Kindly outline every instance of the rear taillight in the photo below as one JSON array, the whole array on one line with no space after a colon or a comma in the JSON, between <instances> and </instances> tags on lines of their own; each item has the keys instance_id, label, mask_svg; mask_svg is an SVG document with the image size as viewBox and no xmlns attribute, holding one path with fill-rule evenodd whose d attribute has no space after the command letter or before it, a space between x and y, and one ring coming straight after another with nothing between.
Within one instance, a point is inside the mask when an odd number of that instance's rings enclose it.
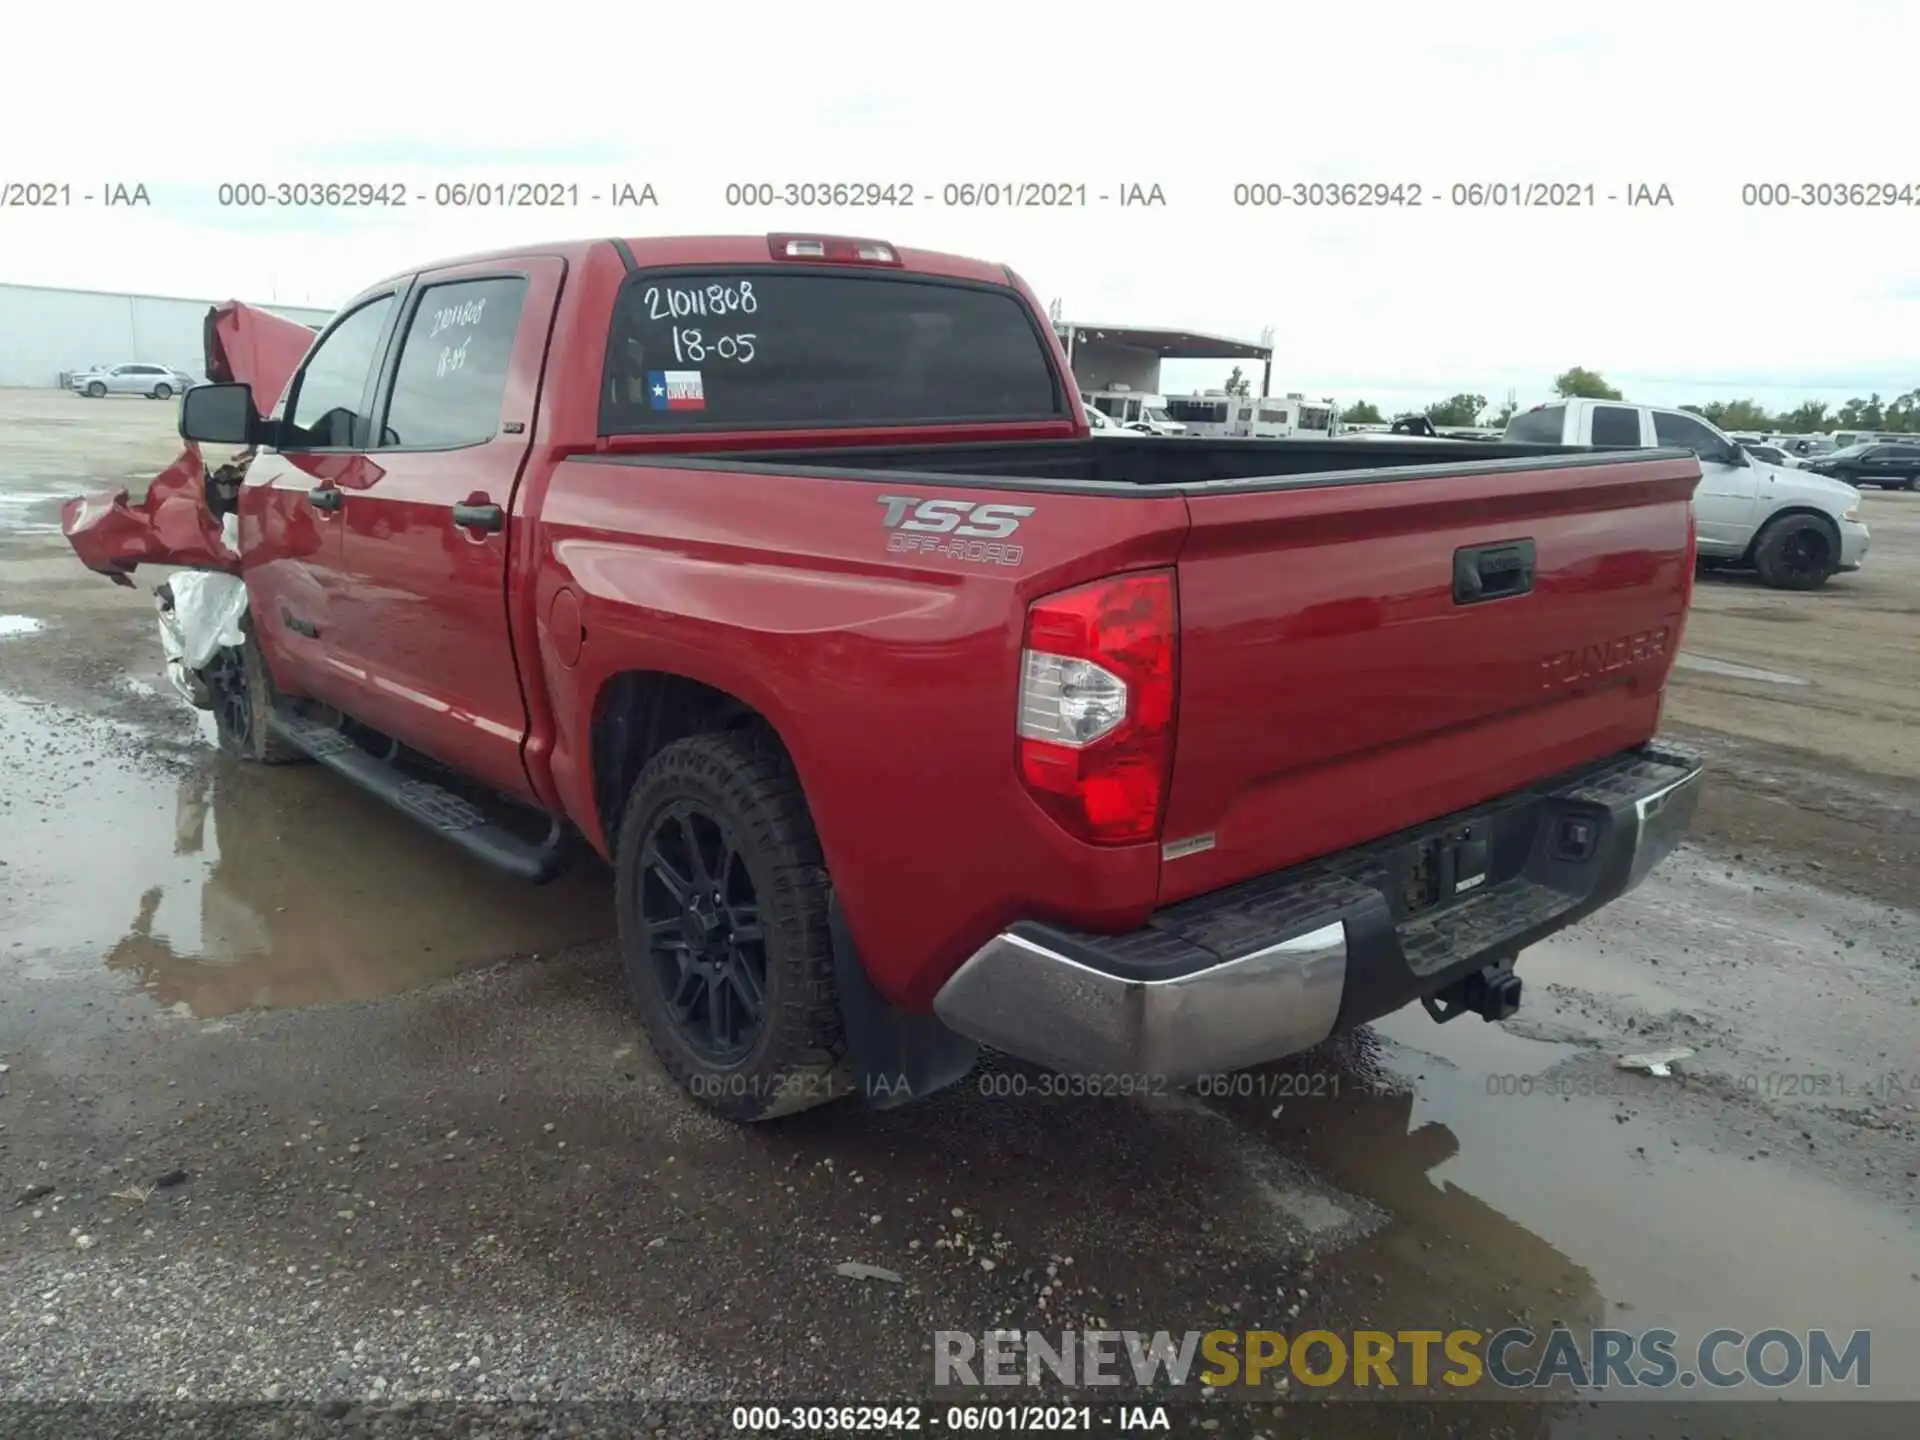
<instances>
[{"instance_id":1,"label":"rear taillight","mask_svg":"<svg viewBox=\"0 0 1920 1440\"><path fill-rule=\"evenodd\" d=\"M1177 635L1177 604L1173 571L1159 570L1117 576L1043 598L1029 608L1024 639L1017 731L1021 781L1041 807L1073 835L1090 843L1113 845L1156 841L1161 828L1173 752Z\"/></svg>"}]
</instances>

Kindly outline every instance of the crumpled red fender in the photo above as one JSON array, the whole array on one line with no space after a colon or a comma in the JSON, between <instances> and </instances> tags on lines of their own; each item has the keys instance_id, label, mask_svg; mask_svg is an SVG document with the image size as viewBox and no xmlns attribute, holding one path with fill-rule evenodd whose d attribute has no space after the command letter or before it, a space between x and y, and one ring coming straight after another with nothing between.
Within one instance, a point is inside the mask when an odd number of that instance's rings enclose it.
<instances>
[{"instance_id":1,"label":"crumpled red fender","mask_svg":"<svg viewBox=\"0 0 1920 1440\"><path fill-rule=\"evenodd\" d=\"M239 573L242 557L223 542L221 521L208 506L206 465L198 444L187 442L180 456L154 478L140 504L131 503L126 488L70 499L62 508L62 529L83 564L120 584L132 585L131 573L139 564L164 564ZM249 382L262 414L272 411L316 336L309 327L234 300L210 308L204 326L206 373L211 382Z\"/></svg>"},{"instance_id":2,"label":"crumpled red fender","mask_svg":"<svg viewBox=\"0 0 1920 1440\"><path fill-rule=\"evenodd\" d=\"M182 455L151 480L146 497L138 506L130 504L127 489L69 499L61 509L62 530L85 566L123 585L132 585L131 572L141 563L158 563L239 573L241 557L223 541L221 523L207 505L205 464L198 445L189 441Z\"/></svg>"}]
</instances>

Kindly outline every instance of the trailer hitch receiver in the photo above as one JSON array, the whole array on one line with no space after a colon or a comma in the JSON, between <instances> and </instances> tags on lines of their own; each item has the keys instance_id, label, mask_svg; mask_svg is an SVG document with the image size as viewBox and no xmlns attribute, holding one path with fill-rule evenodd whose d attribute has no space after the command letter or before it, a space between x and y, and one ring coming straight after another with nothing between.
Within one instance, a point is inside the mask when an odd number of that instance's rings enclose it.
<instances>
[{"instance_id":1,"label":"trailer hitch receiver","mask_svg":"<svg viewBox=\"0 0 1920 1440\"><path fill-rule=\"evenodd\" d=\"M1478 1013L1486 1022L1506 1020L1518 1011L1522 995L1522 981L1513 971L1514 957L1509 957L1451 983L1433 995L1422 997L1422 1005L1436 1023L1445 1023L1467 1013Z\"/></svg>"}]
</instances>

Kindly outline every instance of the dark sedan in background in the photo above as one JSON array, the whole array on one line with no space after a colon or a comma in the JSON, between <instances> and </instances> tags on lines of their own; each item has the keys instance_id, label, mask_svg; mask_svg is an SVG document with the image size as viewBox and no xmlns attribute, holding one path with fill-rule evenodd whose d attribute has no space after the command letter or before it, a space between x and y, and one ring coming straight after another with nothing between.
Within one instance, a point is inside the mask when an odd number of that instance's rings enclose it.
<instances>
[{"instance_id":1,"label":"dark sedan in background","mask_svg":"<svg viewBox=\"0 0 1920 1440\"><path fill-rule=\"evenodd\" d=\"M1869 484L1885 489L1914 489L1920 482L1920 439L1913 443L1878 442L1857 444L1804 461L1803 468L1858 486Z\"/></svg>"}]
</instances>

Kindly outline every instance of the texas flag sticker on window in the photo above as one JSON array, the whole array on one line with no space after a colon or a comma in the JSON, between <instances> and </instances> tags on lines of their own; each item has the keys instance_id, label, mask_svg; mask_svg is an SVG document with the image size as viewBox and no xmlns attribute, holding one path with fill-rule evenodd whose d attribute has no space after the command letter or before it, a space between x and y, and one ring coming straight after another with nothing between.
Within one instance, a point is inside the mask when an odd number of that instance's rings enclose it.
<instances>
[{"instance_id":1,"label":"texas flag sticker on window","mask_svg":"<svg viewBox=\"0 0 1920 1440\"><path fill-rule=\"evenodd\" d=\"M704 395L701 373L697 371L650 371L647 380L652 409L676 411L704 409Z\"/></svg>"}]
</instances>

